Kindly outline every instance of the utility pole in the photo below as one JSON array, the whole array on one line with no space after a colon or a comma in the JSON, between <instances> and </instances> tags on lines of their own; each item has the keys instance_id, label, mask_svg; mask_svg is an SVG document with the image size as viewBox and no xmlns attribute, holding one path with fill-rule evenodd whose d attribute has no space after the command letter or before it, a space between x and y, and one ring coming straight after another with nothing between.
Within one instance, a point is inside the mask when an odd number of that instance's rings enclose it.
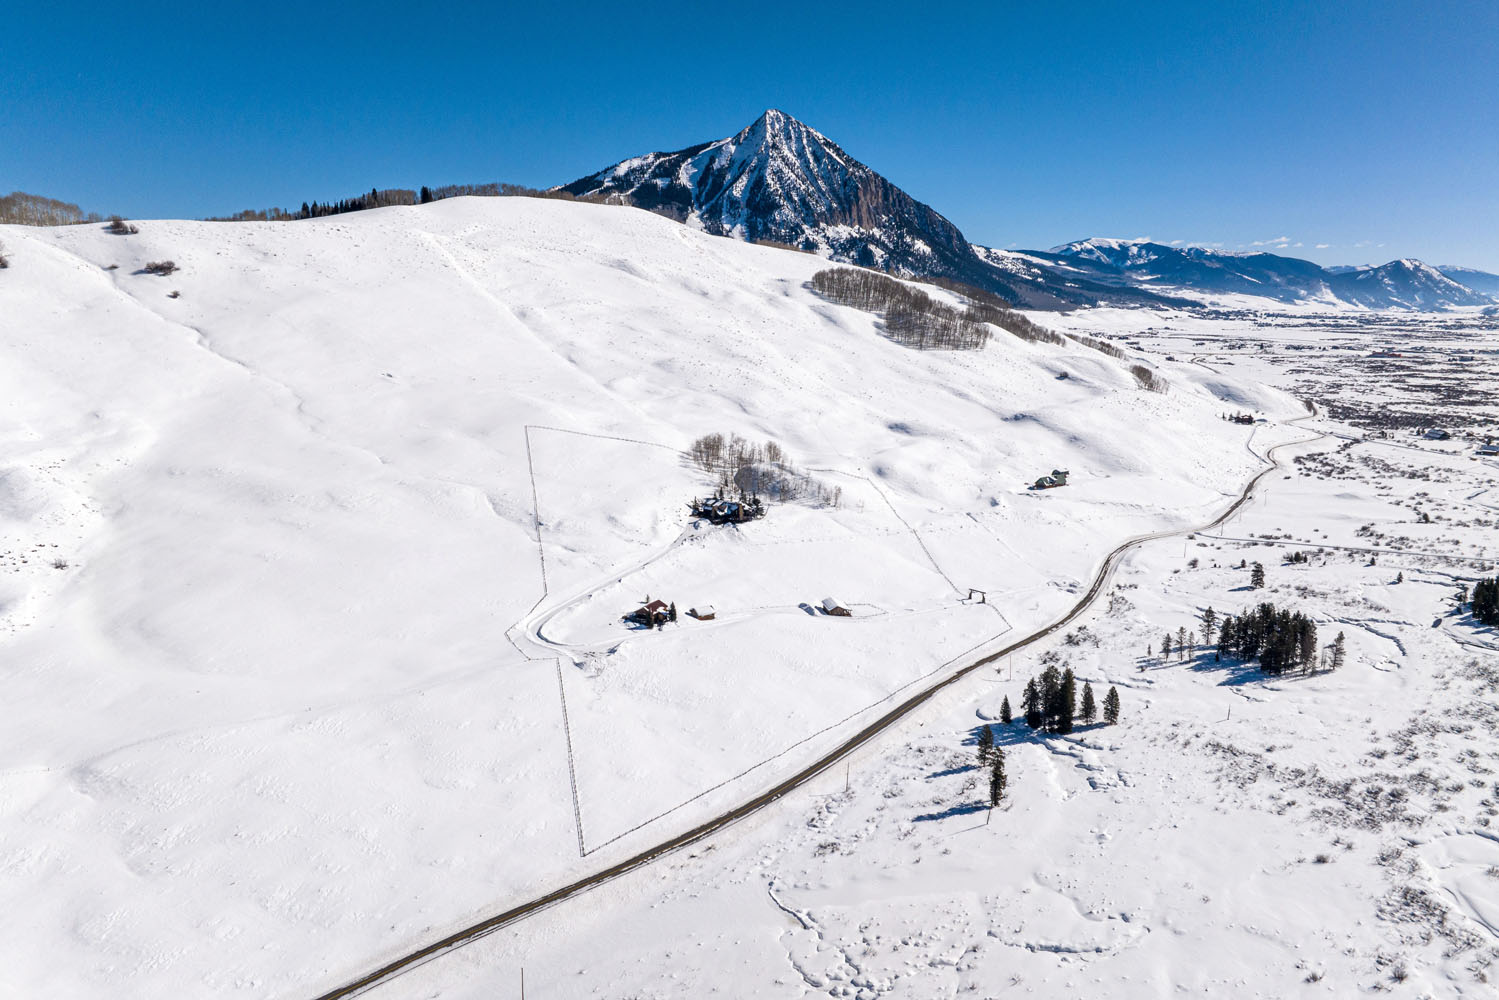
<instances>
[{"instance_id":1,"label":"utility pole","mask_svg":"<svg viewBox=\"0 0 1499 1000\"><path fill-rule=\"evenodd\" d=\"M524 968L521 966L520 974L521 1000L524 1000L525 996L525 985Z\"/></svg>"},{"instance_id":2,"label":"utility pole","mask_svg":"<svg viewBox=\"0 0 1499 1000\"><path fill-rule=\"evenodd\" d=\"M846 762L846 771L845 794L849 793L850 783L851 763Z\"/></svg>"}]
</instances>

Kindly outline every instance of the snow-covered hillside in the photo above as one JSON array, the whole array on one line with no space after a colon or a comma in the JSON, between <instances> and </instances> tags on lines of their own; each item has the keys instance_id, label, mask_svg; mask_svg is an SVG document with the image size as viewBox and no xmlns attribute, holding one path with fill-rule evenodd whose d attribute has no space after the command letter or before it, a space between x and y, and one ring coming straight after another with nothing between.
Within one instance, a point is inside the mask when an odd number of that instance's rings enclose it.
<instances>
[{"instance_id":1,"label":"snow-covered hillside","mask_svg":"<svg viewBox=\"0 0 1499 1000\"><path fill-rule=\"evenodd\" d=\"M0 992L21 996L307 995L377 958L589 870L763 788L899 692L1066 608L1103 553L1128 535L1208 520L1261 464L1245 429L1216 418L1245 405L1278 419L1304 412L1288 395L1190 365L1163 365L1169 393L1144 392L1120 361L1081 346L1033 345L1000 333L980 353L913 352L884 339L873 316L822 301L804 286L823 259L711 237L635 209L520 199L459 200L292 224L141 222L139 235L0 227L12 261L0 280L0 664L7 723L0 738L0 867L7 888ZM684 503L712 485L680 452L710 431L773 439L845 499L839 508L777 505L765 520L736 528L689 524ZM647 595L717 606L718 619L635 633L617 620ZM1072 486L1035 494L1023 486L1054 467L1072 471ZM847 621L807 613L831 593L855 610ZM140 269L165 258L181 269L162 279Z\"/></svg>"}]
</instances>

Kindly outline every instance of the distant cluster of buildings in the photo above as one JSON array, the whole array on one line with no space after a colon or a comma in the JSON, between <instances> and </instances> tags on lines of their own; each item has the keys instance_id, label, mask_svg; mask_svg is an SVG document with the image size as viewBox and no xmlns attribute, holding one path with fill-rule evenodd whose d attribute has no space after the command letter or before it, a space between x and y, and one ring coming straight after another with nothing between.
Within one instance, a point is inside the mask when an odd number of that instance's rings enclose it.
<instances>
[{"instance_id":1,"label":"distant cluster of buildings","mask_svg":"<svg viewBox=\"0 0 1499 1000\"><path fill-rule=\"evenodd\" d=\"M1437 427L1431 427L1422 432L1421 437L1426 440L1435 441L1444 441L1451 440L1453 435L1450 431ZM1499 443L1490 440L1478 446L1475 452L1476 456L1491 457L1499 456Z\"/></svg>"}]
</instances>

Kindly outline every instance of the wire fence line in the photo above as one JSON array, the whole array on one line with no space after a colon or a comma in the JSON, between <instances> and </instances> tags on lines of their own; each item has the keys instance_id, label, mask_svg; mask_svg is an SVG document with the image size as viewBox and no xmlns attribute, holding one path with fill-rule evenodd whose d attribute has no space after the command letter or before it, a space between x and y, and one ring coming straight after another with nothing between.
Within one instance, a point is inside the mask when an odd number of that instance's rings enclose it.
<instances>
[{"instance_id":1,"label":"wire fence line","mask_svg":"<svg viewBox=\"0 0 1499 1000\"><path fill-rule=\"evenodd\" d=\"M561 660L557 658L555 663L566 745L569 778L576 829L579 857L586 857L585 838L576 773L575 761L568 714Z\"/></svg>"}]
</instances>

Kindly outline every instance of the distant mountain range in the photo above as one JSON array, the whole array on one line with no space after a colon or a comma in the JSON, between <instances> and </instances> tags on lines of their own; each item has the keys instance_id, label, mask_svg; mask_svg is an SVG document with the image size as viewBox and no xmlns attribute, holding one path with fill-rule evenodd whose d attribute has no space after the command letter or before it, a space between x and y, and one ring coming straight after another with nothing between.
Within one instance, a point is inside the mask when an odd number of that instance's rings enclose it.
<instances>
[{"instance_id":1,"label":"distant mountain range","mask_svg":"<svg viewBox=\"0 0 1499 1000\"><path fill-rule=\"evenodd\" d=\"M1041 251L1008 251L972 245L949 219L912 197L820 133L784 112L768 110L734 137L630 158L556 189L580 197L609 198L662 214L715 234L750 241L782 244L844 262L913 277L941 277L976 285L1028 308L1066 308L1079 305L1184 306L1209 303L1227 296L1254 296L1282 303L1306 302L1377 309L1438 309L1490 305L1499 300L1499 276L1460 267L1435 268L1410 258L1366 268L1325 268L1308 261L1266 253L1237 253L1140 241L1088 239Z\"/></svg>"},{"instance_id":2,"label":"distant mountain range","mask_svg":"<svg viewBox=\"0 0 1499 1000\"><path fill-rule=\"evenodd\" d=\"M1248 295L1284 302L1321 302L1331 306L1343 304L1373 309L1435 310L1492 304L1494 299L1434 267L1408 257L1376 267L1323 267L1306 260L1267 253L1236 253L1190 246L1176 247L1145 241L1090 239L1058 246L1049 251L1020 253L1060 273L1075 274L1095 282L1127 284L1138 289L1157 289L1175 294ZM1473 275L1495 278L1480 271L1467 271Z\"/></svg>"}]
</instances>

